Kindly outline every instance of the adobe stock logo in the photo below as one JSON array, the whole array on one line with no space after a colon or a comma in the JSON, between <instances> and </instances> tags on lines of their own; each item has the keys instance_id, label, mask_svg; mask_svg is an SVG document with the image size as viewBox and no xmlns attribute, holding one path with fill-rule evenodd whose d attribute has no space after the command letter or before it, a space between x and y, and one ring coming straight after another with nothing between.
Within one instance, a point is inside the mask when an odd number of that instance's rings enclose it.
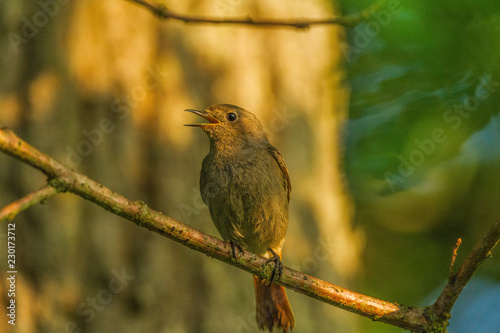
<instances>
[{"instance_id":1,"label":"adobe stock logo","mask_svg":"<svg viewBox=\"0 0 500 333\"><path fill-rule=\"evenodd\" d=\"M241 0L216 0L213 2L213 6L220 16L221 15L226 15L231 13L235 11L237 6L240 4Z\"/></svg>"},{"instance_id":2,"label":"adobe stock logo","mask_svg":"<svg viewBox=\"0 0 500 333\"><path fill-rule=\"evenodd\" d=\"M67 144L66 149L67 154L65 161L68 166L74 168L80 164L84 158L92 154L95 148L103 142L106 135L111 133L116 129L120 122L128 118L132 110L138 106L142 102L146 99L148 93L158 88L164 80L169 74L168 72L162 72L158 67L154 69L149 67L145 69L147 72L142 81L131 89L129 93L120 95L111 103L110 108L115 117L112 118L104 117L99 121L95 127L89 130L83 129L81 132L84 138L73 147Z\"/></svg>"},{"instance_id":3,"label":"adobe stock logo","mask_svg":"<svg viewBox=\"0 0 500 333\"><path fill-rule=\"evenodd\" d=\"M389 0L383 8L376 11L371 14L372 19L361 23L354 28L354 35L352 39L353 44L349 44L344 42L340 42L340 48L345 58L347 63L350 63L356 56L360 54L363 49L367 48L374 38L375 38L381 33L382 29L388 26L392 22L394 17L402 12L403 9L399 0Z\"/></svg>"},{"instance_id":4,"label":"adobe stock logo","mask_svg":"<svg viewBox=\"0 0 500 333\"><path fill-rule=\"evenodd\" d=\"M81 302L76 309L76 313L84 319L85 324L89 324L95 319L98 314L104 310L106 306L110 304L115 297L123 291L136 276L127 274L124 267L121 271L114 269L110 270L113 276L108 282L106 288L103 288L98 291L95 297L87 297L85 301ZM68 321L65 326L65 332L82 332L82 328L74 321Z\"/></svg>"},{"instance_id":5,"label":"adobe stock logo","mask_svg":"<svg viewBox=\"0 0 500 333\"><path fill-rule=\"evenodd\" d=\"M30 40L36 37L39 32L49 23L50 19L56 16L59 12L61 4L62 5L68 4L69 0L47 0L43 1L41 0L37 2L39 9L31 17L23 16L21 19L22 24L20 32L21 34L14 33L12 32L8 34L8 38L15 52L18 53L20 44L28 44Z\"/></svg>"},{"instance_id":6,"label":"adobe stock logo","mask_svg":"<svg viewBox=\"0 0 500 333\"><path fill-rule=\"evenodd\" d=\"M405 182L409 177L413 175L418 167L423 165L427 160L437 152L439 147L447 141L450 132L456 130L461 127L465 120L470 119L479 108L480 104L489 98L494 91L500 86L500 82L494 82L489 74L478 77L479 84L477 85L473 95L469 95L464 98L461 103L455 103L443 113L443 123L449 127L438 126L431 130L427 137L414 140L415 148L407 155L398 155L399 165L397 169L397 173L387 171L384 175L386 181L392 192L395 192L397 185Z\"/></svg>"}]
</instances>

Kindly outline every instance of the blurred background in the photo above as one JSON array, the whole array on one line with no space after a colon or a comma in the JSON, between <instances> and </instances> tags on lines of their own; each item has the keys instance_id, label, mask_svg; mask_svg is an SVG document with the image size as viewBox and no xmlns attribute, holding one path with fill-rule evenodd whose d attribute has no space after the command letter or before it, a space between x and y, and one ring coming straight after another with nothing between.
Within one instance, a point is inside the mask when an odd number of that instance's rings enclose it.
<instances>
[{"instance_id":1,"label":"blurred background","mask_svg":"<svg viewBox=\"0 0 500 333\"><path fill-rule=\"evenodd\" d=\"M187 108L202 109L217 103L234 103L255 113L286 160L293 186L289 226L283 260L286 265L347 288L390 301L417 306L430 305L446 282L452 249L459 236L463 242L456 260L460 263L500 213L500 43L500 3L447 0L441 2L389 0L353 30L331 25L300 30L183 24L175 21L160 21L142 8L124 0L86 1L44 0L37 2L6 0L0 6L0 126L8 126L29 143L67 165L131 199L144 201L147 205L193 227L219 237L197 188L201 163L209 148L204 132L183 126L195 117L182 111ZM193 251L112 214L72 194L61 194L20 214L16 219L17 311L15 332L256 332L252 280L249 274ZM372 5L371 1L268 1L220 0L167 2L163 4L180 13L218 17L323 18L360 12ZM496 252L483 264L455 307L449 332L500 332L500 264ZM402 330L362 318L289 291L299 332L398 332ZM0 208L44 185L46 180L41 173L0 153ZM12 329L7 323L6 241L7 225L0 226L0 332Z\"/></svg>"}]
</instances>

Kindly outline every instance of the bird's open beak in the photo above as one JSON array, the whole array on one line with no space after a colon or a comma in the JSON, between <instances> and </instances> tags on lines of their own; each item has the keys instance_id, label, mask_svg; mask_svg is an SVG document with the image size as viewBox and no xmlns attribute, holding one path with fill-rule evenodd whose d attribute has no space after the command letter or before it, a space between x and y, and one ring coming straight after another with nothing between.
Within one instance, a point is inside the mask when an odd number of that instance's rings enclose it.
<instances>
[{"instance_id":1,"label":"bird's open beak","mask_svg":"<svg viewBox=\"0 0 500 333\"><path fill-rule=\"evenodd\" d=\"M188 124L184 124L184 126L204 127L219 125L220 125L220 121L215 118L211 116L205 111L201 111L190 109L188 109L184 110L198 115L208 120L208 123L202 123Z\"/></svg>"}]
</instances>

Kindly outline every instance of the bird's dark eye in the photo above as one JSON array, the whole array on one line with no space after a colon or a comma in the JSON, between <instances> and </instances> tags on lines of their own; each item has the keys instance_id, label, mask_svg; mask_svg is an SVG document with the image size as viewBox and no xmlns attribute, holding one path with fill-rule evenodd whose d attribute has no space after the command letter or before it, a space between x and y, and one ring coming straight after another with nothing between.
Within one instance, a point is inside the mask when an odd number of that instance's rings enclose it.
<instances>
[{"instance_id":1,"label":"bird's dark eye","mask_svg":"<svg viewBox=\"0 0 500 333\"><path fill-rule=\"evenodd\" d=\"M234 113L228 113L226 117L227 120L233 122L231 121L235 121L237 119L237 115Z\"/></svg>"}]
</instances>

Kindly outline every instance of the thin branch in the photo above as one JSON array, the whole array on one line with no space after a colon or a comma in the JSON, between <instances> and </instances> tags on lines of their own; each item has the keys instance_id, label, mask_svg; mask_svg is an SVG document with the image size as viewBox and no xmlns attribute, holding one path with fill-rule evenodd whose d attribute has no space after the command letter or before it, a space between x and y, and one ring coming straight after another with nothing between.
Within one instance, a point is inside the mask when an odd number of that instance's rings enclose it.
<instances>
[{"instance_id":1,"label":"thin branch","mask_svg":"<svg viewBox=\"0 0 500 333\"><path fill-rule=\"evenodd\" d=\"M267 19L254 19L248 16L240 18L220 18L196 16L179 14L160 4L154 4L145 0L127 0L145 8L161 19L166 19L178 20L186 23L209 24L222 24L245 25L260 27L282 27L302 29L307 29L312 26L325 25L338 25L352 28L359 24L381 8L386 2L386 0L379 1L364 11L360 13L344 16L332 18L316 19L303 19L289 20Z\"/></svg>"},{"instance_id":2,"label":"thin branch","mask_svg":"<svg viewBox=\"0 0 500 333\"><path fill-rule=\"evenodd\" d=\"M225 262L262 278L269 278L272 270L271 265L265 265L268 260L245 250L235 261L231 256L231 248L229 244L207 234L183 224L152 209L140 201L132 201L114 192L84 175L77 173L37 150L18 137L13 131L0 127L0 150L40 170L48 176L48 184L58 192L71 192L93 202L111 212L132 221L139 225L216 259ZM354 292L286 267L280 279L276 283L310 297L371 319L416 332L443 332L448 324L451 310L461 291L473 275L483 260L489 256L491 251L500 239L500 218L484 236L451 279L433 306L423 308L417 307L407 307Z\"/></svg>"},{"instance_id":3,"label":"thin branch","mask_svg":"<svg viewBox=\"0 0 500 333\"><path fill-rule=\"evenodd\" d=\"M49 185L45 185L45 186L36 191L31 193L20 199L6 206L0 210L0 223L4 221L10 221L14 219L19 213L34 205L42 202L48 199L58 193L57 189Z\"/></svg>"},{"instance_id":4,"label":"thin branch","mask_svg":"<svg viewBox=\"0 0 500 333\"><path fill-rule=\"evenodd\" d=\"M500 239L500 217L476 245L461 265L456 274L450 279L442 292L434 304L433 309L437 316L444 318L449 317L451 310L463 289L475 273L484 260L491 257L491 252L498 243Z\"/></svg>"}]
</instances>

